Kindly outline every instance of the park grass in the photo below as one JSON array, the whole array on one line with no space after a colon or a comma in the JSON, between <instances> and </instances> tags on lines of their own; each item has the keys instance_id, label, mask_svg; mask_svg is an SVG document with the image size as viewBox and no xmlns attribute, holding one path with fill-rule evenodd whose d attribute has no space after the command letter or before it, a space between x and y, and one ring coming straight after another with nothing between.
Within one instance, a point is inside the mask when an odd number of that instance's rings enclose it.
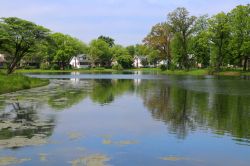
<instances>
[{"instance_id":1,"label":"park grass","mask_svg":"<svg viewBox=\"0 0 250 166\"><path fill-rule=\"evenodd\" d=\"M185 70L169 70L159 72L162 74L173 75L191 75L196 76L209 75L209 71L205 69L197 69L193 70L187 70L189 71Z\"/></svg>"},{"instance_id":2,"label":"park grass","mask_svg":"<svg viewBox=\"0 0 250 166\"><path fill-rule=\"evenodd\" d=\"M107 73L118 72L118 70L102 68L95 68L93 69L74 69L58 70L51 70L35 69L20 69L15 71L15 73L68 73L72 72L87 73Z\"/></svg>"},{"instance_id":3,"label":"park grass","mask_svg":"<svg viewBox=\"0 0 250 166\"><path fill-rule=\"evenodd\" d=\"M8 75L0 73L0 94L8 93L13 92L20 90L33 88L47 85L49 84L49 80L48 79L44 79L34 78L28 77L21 74L14 74Z\"/></svg>"},{"instance_id":4,"label":"park grass","mask_svg":"<svg viewBox=\"0 0 250 166\"><path fill-rule=\"evenodd\" d=\"M228 76L250 76L250 72L244 72L240 70L225 70L218 72L213 72L213 73L208 69L201 69L181 70L168 70L162 71L161 69L157 68L142 68L130 69L120 70L101 68L96 68L92 69L79 69L59 70L52 70L32 69L26 69L16 70L15 74L16 73L68 73L72 72L87 73L101 73L106 74L104 73L112 74L124 72L131 72L140 71L144 73L145 74L153 74L172 75L187 75L200 76L209 75Z\"/></svg>"}]
</instances>

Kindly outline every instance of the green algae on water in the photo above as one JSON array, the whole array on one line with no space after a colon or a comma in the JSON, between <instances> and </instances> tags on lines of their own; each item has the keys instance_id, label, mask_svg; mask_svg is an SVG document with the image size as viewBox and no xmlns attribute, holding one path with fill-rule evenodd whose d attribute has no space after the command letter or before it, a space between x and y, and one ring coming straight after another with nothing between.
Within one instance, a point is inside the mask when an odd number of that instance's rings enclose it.
<instances>
[{"instance_id":1,"label":"green algae on water","mask_svg":"<svg viewBox=\"0 0 250 166\"><path fill-rule=\"evenodd\" d=\"M27 158L23 158L19 159L15 157L7 156L3 157L0 157L0 166L3 166L16 164L20 164L24 162L30 161L32 159Z\"/></svg>"},{"instance_id":2,"label":"green algae on water","mask_svg":"<svg viewBox=\"0 0 250 166\"><path fill-rule=\"evenodd\" d=\"M35 135L31 138L30 139L22 136L18 136L8 139L0 140L0 149L3 148L12 148L28 146L35 146L47 144L48 142L44 135L40 134L36 134L38 135Z\"/></svg>"},{"instance_id":3,"label":"green algae on water","mask_svg":"<svg viewBox=\"0 0 250 166\"><path fill-rule=\"evenodd\" d=\"M175 156L167 156L165 157L160 157L161 160L171 161L175 161L186 160L190 160L187 158Z\"/></svg>"},{"instance_id":4,"label":"green algae on water","mask_svg":"<svg viewBox=\"0 0 250 166\"><path fill-rule=\"evenodd\" d=\"M44 162L48 160L47 159L48 154L44 153L40 153L39 156L40 161Z\"/></svg>"},{"instance_id":5,"label":"green algae on water","mask_svg":"<svg viewBox=\"0 0 250 166\"><path fill-rule=\"evenodd\" d=\"M92 155L91 155L79 158L74 160L70 162L72 165L73 166L83 166L81 165L88 166L103 166L107 165L105 163L109 161L111 159L105 155L101 154L94 154Z\"/></svg>"},{"instance_id":6,"label":"green algae on water","mask_svg":"<svg viewBox=\"0 0 250 166\"><path fill-rule=\"evenodd\" d=\"M82 137L81 133L77 132L70 132L67 134L69 139L71 140L75 140L81 138Z\"/></svg>"}]
</instances>

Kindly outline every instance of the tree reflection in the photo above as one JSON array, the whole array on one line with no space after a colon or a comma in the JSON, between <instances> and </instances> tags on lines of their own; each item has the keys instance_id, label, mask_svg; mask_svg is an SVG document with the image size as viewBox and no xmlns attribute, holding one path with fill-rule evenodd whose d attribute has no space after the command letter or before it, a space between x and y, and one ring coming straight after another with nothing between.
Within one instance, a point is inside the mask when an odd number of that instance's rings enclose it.
<instances>
[{"instance_id":1,"label":"tree reflection","mask_svg":"<svg viewBox=\"0 0 250 166\"><path fill-rule=\"evenodd\" d=\"M55 116L48 116L44 117L38 114L34 105L28 106L26 104L22 106L18 101L13 103L11 108L1 112L0 117L0 148L14 148L39 144L42 144L46 142L47 137L51 136L53 132L55 124Z\"/></svg>"},{"instance_id":2,"label":"tree reflection","mask_svg":"<svg viewBox=\"0 0 250 166\"><path fill-rule=\"evenodd\" d=\"M171 84L166 80L133 80L92 79L88 80L82 80L71 82L67 80L59 81L55 81L54 85L48 88L39 91L39 97L36 98L37 102L45 105L53 110L63 110L79 103L88 97L93 102L102 105L110 104L118 97L130 93L134 93L142 99L145 106L150 112L153 118L166 124L168 131L176 135L178 138L183 139L191 132L195 130L205 130L209 129L218 134L225 134L229 133L239 141L245 141L250 139L250 97L246 92L244 97L238 94L243 94L241 89L234 88L233 93L229 94L224 91L231 87L236 87L237 82L232 83L228 80L224 80L223 85L230 85L225 88L221 87L221 82L215 82L212 79L198 82L192 80L184 83L189 84L185 86L177 86L176 80L172 80ZM2 111L0 115L0 139L6 139L17 136L23 136L31 138L36 134L46 134L47 138L53 132L54 116L43 120L37 113L37 109L33 106L24 106L18 102L13 103L12 110L8 112ZM35 95L38 91L31 93L21 94L21 100L25 101ZM243 81L239 81L239 86L246 86ZM2 122L8 122L9 127ZM5 108L5 103L0 103ZM13 130L16 126L18 130ZM196 90L194 85L197 85ZM218 90L218 87L223 88ZM49 126L45 124L51 124Z\"/></svg>"},{"instance_id":3,"label":"tree reflection","mask_svg":"<svg viewBox=\"0 0 250 166\"><path fill-rule=\"evenodd\" d=\"M113 80L105 79L102 79L98 80L94 80L92 86L93 84L93 89L91 93L90 92L90 97L94 103L95 102L96 102L103 105L106 104L108 104L114 101L115 97L120 96L125 93L128 92L133 92L134 87L133 80Z\"/></svg>"},{"instance_id":4,"label":"tree reflection","mask_svg":"<svg viewBox=\"0 0 250 166\"><path fill-rule=\"evenodd\" d=\"M250 106L250 97L248 96L231 95L211 93L205 93L188 90L175 86L170 86L163 82L158 82L149 88L144 88L143 87L144 91L141 95L144 101L144 104L152 114L155 119L160 120L166 123L168 127L170 132L174 133L180 138L185 138L189 132L198 129L204 129L209 128L218 134L222 134L231 133L234 137L250 139L250 118L249 114ZM149 84L151 83L144 82L144 84Z\"/></svg>"}]
</instances>

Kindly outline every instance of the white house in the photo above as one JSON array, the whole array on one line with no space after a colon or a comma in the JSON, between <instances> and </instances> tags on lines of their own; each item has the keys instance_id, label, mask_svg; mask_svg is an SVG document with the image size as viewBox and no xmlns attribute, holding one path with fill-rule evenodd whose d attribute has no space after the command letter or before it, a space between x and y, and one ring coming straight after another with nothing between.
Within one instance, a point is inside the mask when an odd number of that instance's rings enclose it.
<instances>
[{"instance_id":1,"label":"white house","mask_svg":"<svg viewBox=\"0 0 250 166\"><path fill-rule=\"evenodd\" d=\"M160 60L162 61L158 61L157 64L158 67L162 65L163 65L167 66L168 64L168 60Z\"/></svg>"},{"instance_id":2,"label":"white house","mask_svg":"<svg viewBox=\"0 0 250 166\"><path fill-rule=\"evenodd\" d=\"M0 54L0 67L1 69L6 61L5 60L5 58L3 54Z\"/></svg>"},{"instance_id":3,"label":"white house","mask_svg":"<svg viewBox=\"0 0 250 166\"><path fill-rule=\"evenodd\" d=\"M134 58L133 67L138 68L144 67L143 62L144 61L148 60L147 59L145 56L135 56Z\"/></svg>"},{"instance_id":4,"label":"white house","mask_svg":"<svg viewBox=\"0 0 250 166\"><path fill-rule=\"evenodd\" d=\"M91 62L88 58L87 55L83 54L79 55L78 55L74 57L70 60L70 65L74 68L78 68L76 69L83 68L87 68L91 66Z\"/></svg>"}]
</instances>

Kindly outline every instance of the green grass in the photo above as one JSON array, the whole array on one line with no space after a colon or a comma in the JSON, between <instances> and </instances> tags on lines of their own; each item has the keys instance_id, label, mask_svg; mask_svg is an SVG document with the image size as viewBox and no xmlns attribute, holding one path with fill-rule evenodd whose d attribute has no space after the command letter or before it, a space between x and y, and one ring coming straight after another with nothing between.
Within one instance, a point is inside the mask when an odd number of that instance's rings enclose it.
<instances>
[{"instance_id":1,"label":"green grass","mask_svg":"<svg viewBox=\"0 0 250 166\"><path fill-rule=\"evenodd\" d=\"M50 80L46 79L32 78L25 76L21 74L12 74L10 75L0 74L0 94L1 94L18 91L19 90L28 89L36 87L48 85Z\"/></svg>"},{"instance_id":2,"label":"green grass","mask_svg":"<svg viewBox=\"0 0 250 166\"><path fill-rule=\"evenodd\" d=\"M196 70L191 70L187 71L183 70L170 70L162 71L159 73L170 75L198 75L196 76L204 75L208 75L209 71L208 73L208 70L204 69L194 69Z\"/></svg>"},{"instance_id":3,"label":"green grass","mask_svg":"<svg viewBox=\"0 0 250 166\"><path fill-rule=\"evenodd\" d=\"M59 70L50 70L34 69L26 69L16 70L15 73L65 73L72 72L89 73L107 73L116 72L119 70L110 69L100 68L97 68L93 69L75 69Z\"/></svg>"},{"instance_id":4,"label":"green grass","mask_svg":"<svg viewBox=\"0 0 250 166\"><path fill-rule=\"evenodd\" d=\"M209 69L194 69L186 71L187 70L170 70L162 71L158 68L148 68L130 69L120 70L101 68L95 68L93 69L80 69L60 70L52 70L32 69L24 69L18 70L14 73L65 73L70 72L89 73L119 73L123 71L130 72L137 71L141 71L146 74L150 73L153 74L157 74L176 75L195 75L199 76L204 75L208 75L210 74ZM225 69L224 71L218 72L213 73L213 75L230 76L250 75L250 72L244 72L240 70L227 70Z\"/></svg>"}]
</instances>

